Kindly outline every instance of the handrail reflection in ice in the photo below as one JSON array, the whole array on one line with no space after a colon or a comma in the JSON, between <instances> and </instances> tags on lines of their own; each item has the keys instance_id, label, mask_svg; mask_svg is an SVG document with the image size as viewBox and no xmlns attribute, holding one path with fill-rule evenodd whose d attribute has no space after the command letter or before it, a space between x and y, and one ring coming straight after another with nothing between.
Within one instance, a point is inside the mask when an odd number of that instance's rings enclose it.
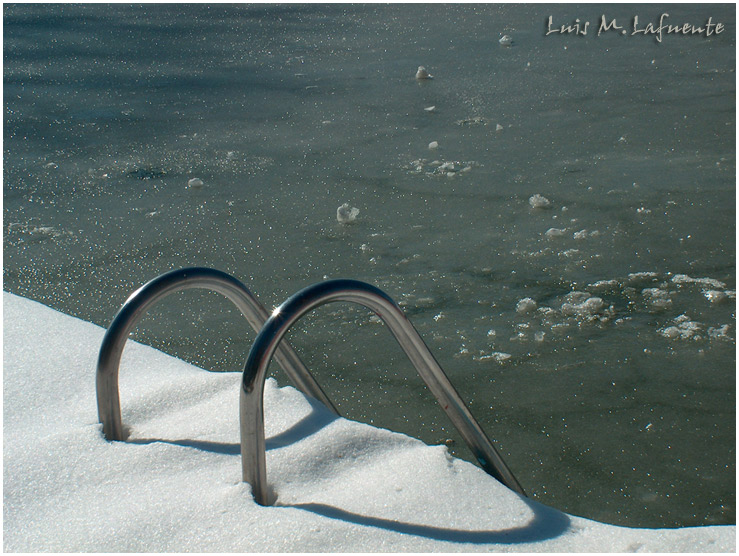
<instances>
[{"instance_id":1,"label":"handrail reflection in ice","mask_svg":"<svg viewBox=\"0 0 739 556\"><path fill-rule=\"evenodd\" d=\"M131 294L119 311L106 332L99 353L96 375L96 385L99 421L103 424L103 435L110 440L124 440L126 435L122 424L118 380L119 369L122 353L130 332L136 324L155 303L174 292L194 288L210 289L222 294L235 304L255 331L259 331L270 315L243 283L226 273L208 268L186 268L166 273L152 280ZM278 348L274 357L300 391L319 400L336 414L336 409L291 347L285 343Z\"/></svg>"},{"instance_id":2,"label":"handrail reflection in ice","mask_svg":"<svg viewBox=\"0 0 739 556\"><path fill-rule=\"evenodd\" d=\"M267 485L265 450L263 396L267 370L271 359L283 338L293 324L312 309L333 301L347 301L360 304L375 312L386 324L416 369L460 433L483 469L511 489L525 496L523 489L472 415L419 335L398 305L380 289L357 280L331 280L307 287L294 295L274 311L258 335L248 356L244 371L240 396L240 417L242 468L243 480L251 484L256 503L267 505L274 503Z\"/></svg>"}]
</instances>

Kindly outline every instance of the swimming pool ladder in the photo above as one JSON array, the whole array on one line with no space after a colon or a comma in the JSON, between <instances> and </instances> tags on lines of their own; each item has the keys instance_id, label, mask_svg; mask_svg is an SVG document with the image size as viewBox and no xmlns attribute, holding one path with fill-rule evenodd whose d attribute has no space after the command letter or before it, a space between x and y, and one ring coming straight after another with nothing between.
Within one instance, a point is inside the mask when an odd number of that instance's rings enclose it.
<instances>
[{"instance_id":1,"label":"swimming pool ladder","mask_svg":"<svg viewBox=\"0 0 739 556\"><path fill-rule=\"evenodd\" d=\"M224 294L236 304L253 327L260 330L248 356L243 373L240 394L240 425L243 480L251 485L254 498L261 505L273 504L267 483L264 428L263 394L268 366L274 356L300 390L324 403L334 413L339 414L290 346L282 341L291 326L310 311L324 304L339 301L354 302L372 310L388 327L449 418L457 428L478 462L485 471L511 489L525 496L525 492L479 424L474 418L428 348L398 305L380 289L356 280L330 280L307 287L289 298L266 319L266 311L243 284L227 274L212 269L192 268L167 273L151 281L132 294L123 306L106 333L100 351L97 370L98 412L105 436L110 440L124 440L124 430L121 422L118 389L118 370L123 347L130 331L143 314L158 300L172 292L193 287L210 288Z\"/></svg>"},{"instance_id":2,"label":"swimming pool ladder","mask_svg":"<svg viewBox=\"0 0 739 556\"><path fill-rule=\"evenodd\" d=\"M219 292L229 299L241 312L257 333L268 319L269 314L243 283L223 272L207 268L187 268L169 272L159 276L132 293L119 311L106 332L99 353L96 375L96 388L99 420L103 425L103 434L109 440L125 440L126 433L122 424L118 383L118 375L122 353L130 332L151 307L163 298L177 291L194 288L207 289ZM283 343L274 357L300 391L320 401L336 414L337 410L288 343Z\"/></svg>"}]
</instances>

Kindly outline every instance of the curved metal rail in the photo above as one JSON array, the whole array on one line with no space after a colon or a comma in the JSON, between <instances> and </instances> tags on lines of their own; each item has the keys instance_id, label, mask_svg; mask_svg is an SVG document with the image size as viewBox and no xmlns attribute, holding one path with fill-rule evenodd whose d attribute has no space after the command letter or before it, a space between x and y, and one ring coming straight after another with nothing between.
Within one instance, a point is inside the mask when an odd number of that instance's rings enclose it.
<instances>
[{"instance_id":1,"label":"curved metal rail","mask_svg":"<svg viewBox=\"0 0 739 556\"><path fill-rule=\"evenodd\" d=\"M269 318L269 313L240 281L223 272L207 268L187 268L166 273L152 280L131 294L110 325L104 337L99 354L96 375L96 385L99 421L103 424L103 433L108 440L125 440L125 432L122 424L118 383L120 362L124 346L133 327L155 303L173 292L193 288L211 289L222 294L234 303L257 333ZM336 409L291 347L285 342L278 350L275 357L292 381L302 392L319 400L335 413Z\"/></svg>"},{"instance_id":2,"label":"curved metal rail","mask_svg":"<svg viewBox=\"0 0 739 556\"><path fill-rule=\"evenodd\" d=\"M376 287L354 280L331 280L307 287L291 297L273 312L256 338L245 365L240 396L240 419L243 480L251 484L255 500L262 505L272 504L267 482L266 470L263 401L264 384L269 363L284 336L293 324L312 309L333 301L346 301L358 303L374 311L386 324L448 416L459 431L483 469L511 489L525 496L525 492L470 412L421 338L398 305L388 296Z\"/></svg>"}]
</instances>

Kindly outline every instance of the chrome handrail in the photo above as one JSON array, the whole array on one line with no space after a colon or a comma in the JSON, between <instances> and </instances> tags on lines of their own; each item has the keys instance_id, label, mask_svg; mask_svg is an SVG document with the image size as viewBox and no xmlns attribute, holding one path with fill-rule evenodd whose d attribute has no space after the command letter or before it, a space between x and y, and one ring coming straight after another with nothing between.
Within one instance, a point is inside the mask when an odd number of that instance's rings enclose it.
<instances>
[{"instance_id":1,"label":"chrome handrail","mask_svg":"<svg viewBox=\"0 0 739 556\"><path fill-rule=\"evenodd\" d=\"M243 283L223 272L208 268L186 268L166 273L150 281L131 294L119 311L106 332L99 353L96 374L96 388L99 420L103 425L104 436L109 440L124 440L126 435L122 424L118 380L119 370L122 353L130 332L143 315L158 301L174 292L192 288L210 289L223 294L238 308L255 331L259 331L270 315ZM335 413L336 409L289 344L285 343L278 348L275 358L296 386L302 392L319 400Z\"/></svg>"},{"instance_id":2,"label":"chrome handrail","mask_svg":"<svg viewBox=\"0 0 739 556\"><path fill-rule=\"evenodd\" d=\"M269 505L274 502L268 488L266 470L263 401L264 386L269 363L284 336L293 324L312 309L330 302L347 301L360 304L375 312L386 324L448 416L459 431L475 457L485 471L513 490L525 496L525 492L470 412L417 332L398 305L379 288L354 280L331 280L310 286L293 295L272 313L255 340L246 362L240 395L240 419L242 470L243 480L251 485L254 498L260 505Z\"/></svg>"}]
</instances>

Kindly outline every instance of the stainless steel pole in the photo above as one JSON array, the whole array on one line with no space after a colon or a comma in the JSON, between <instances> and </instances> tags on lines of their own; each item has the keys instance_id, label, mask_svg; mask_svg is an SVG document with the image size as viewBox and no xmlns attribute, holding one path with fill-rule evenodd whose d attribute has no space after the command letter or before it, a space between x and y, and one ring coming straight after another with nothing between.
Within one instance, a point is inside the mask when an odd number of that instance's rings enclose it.
<instances>
[{"instance_id":1,"label":"stainless steel pole","mask_svg":"<svg viewBox=\"0 0 739 556\"><path fill-rule=\"evenodd\" d=\"M485 471L513 490L525 496L525 492L470 412L419 335L398 305L388 296L376 287L354 280L331 280L308 287L295 294L273 312L258 335L249 354L244 370L240 399L240 419L243 480L251 484L255 500L261 505L270 505L274 501L269 491L266 474L263 401L264 384L269 363L285 334L294 323L314 308L335 301L347 301L357 303L374 311L386 324L448 416L459 431L477 460Z\"/></svg>"},{"instance_id":2,"label":"stainless steel pole","mask_svg":"<svg viewBox=\"0 0 739 556\"><path fill-rule=\"evenodd\" d=\"M219 292L229 299L241 312L255 331L259 331L270 315L243 283L223 272L207 268L186 268L166 273L152 280L131 294L119 311L106 332L99 353L96 375L98 413L105 437L110 440L124 440L126 435L121 419L118 378L121 356L130 332L136 324L156 302L174 292L194 288L210 289ZM291 347L286 343L278 347L275 358L296 386L304 393L319 400L336 413L336 409Z\"/></svg>"}]
</instances>

